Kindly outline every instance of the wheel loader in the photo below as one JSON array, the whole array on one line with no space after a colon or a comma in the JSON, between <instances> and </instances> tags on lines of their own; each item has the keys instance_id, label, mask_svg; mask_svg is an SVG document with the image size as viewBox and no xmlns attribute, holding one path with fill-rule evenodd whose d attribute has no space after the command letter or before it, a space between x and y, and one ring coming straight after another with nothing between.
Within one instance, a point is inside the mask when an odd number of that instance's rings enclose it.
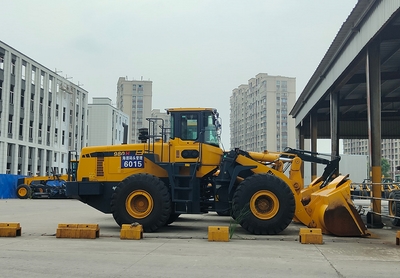
<instances>
[{"instance_id":1,"label":"wheel loader","mask_svg":"<svg viewBox=\"0 0 400 278\"><path fill-rule=\"evenodd\" d=\"M170 128L165 128L162 118L148 118L148 128L142 128L138 136L141 143L106 146L85 147L81 150L76 181L66 183L66 196L76 198L102 212L112 214L118 225L136 223L141 223L145 232L152 232L175 221L182 214L200 214L214 211L220 214L228 213L247 231L254 234L279 234L293 221L300 222L311 228L321 228L323 233L341 236L366 236L368 232L350 198L350 181L347 176L335 176L338 164L338 158L330 161L317 158L315 153L291 149L284 152L249 152L238 149L227 151L222 150L219 143L221 126L218 111L212 108L172 108L166 110L170 117ZM326 164L325 173L308 186L304 186L301 172L303 159L313 162ZM156 132L161 128L161 134Z\"/></svg>"}]
</instances>

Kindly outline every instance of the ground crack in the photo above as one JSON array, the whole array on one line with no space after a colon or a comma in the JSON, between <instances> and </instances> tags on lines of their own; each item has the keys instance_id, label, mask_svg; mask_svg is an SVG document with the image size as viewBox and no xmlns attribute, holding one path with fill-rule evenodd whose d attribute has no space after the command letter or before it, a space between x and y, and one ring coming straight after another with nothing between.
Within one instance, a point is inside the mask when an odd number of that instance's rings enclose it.
<instances>
[{"instance_id":1,"label":"ground crack","mask_svg":"<svg viewBox=\"0 0 400 278\"><path fill-rule=\"evenodd\" d=\"M322 251L317 247L317 248L320 253L325 259L329 264L335 271L337 273L338 277L345 278L345 276L340 273L340 271L335 268L335 267L328 258L324 255Z\"/></svg>"}]
</instances>

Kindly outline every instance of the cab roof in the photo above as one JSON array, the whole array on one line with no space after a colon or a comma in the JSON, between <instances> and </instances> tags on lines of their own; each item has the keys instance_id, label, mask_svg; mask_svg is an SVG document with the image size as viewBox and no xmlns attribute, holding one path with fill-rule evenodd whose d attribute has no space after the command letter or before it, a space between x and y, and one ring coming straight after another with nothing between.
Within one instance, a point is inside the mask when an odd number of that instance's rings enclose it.
<instances>
[{"instance_id":1,"label":"cab roof","mask_svg":"<svg viewBox=\"0 0 400 278\"><path fill-rule=\"evenodd\" d=\"M217 112L217 109L213 108L201 108L197 107L199 108L170 108L166 109L167 113L174 112L180 112L197 111L206 111Z\"/></svg>"}]
</instances>

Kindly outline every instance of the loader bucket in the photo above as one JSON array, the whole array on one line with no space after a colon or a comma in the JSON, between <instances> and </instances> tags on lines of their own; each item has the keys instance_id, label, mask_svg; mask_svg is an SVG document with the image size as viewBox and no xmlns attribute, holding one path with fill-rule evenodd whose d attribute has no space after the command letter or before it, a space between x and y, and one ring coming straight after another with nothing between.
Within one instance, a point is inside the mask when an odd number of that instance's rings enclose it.
<instances>
[{"instance_id":1,"label":"loader bucket","mask_svg":"<svg viewBox=\"0 0 400 278\"><path fill-rule=\"evenodd\" d=\"M311 200L306 208L310 215L312 220L312 226L317 228L321 228L323 233L328 234L332 234L336 236L368 236L369 234L364 223L363 222L360 215L355 208L350 196L350 185L351 181L346 179L348 176L339 176L325 187L311 194Z\"/></svg>"}]
</instances>

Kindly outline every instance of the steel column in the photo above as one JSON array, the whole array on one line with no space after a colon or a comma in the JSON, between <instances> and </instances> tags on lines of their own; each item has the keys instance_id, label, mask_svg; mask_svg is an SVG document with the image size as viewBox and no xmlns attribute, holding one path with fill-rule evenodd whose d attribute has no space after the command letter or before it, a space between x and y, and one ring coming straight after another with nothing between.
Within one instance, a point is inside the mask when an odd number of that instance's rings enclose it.
<instances>
[{"instance_id":1,"label":"steel column","mask_svg":"<svg viewBox=\"0 0 400 278\"><path fill-rule=\"evenodd\" d=\"M311 151L313 152L317 152L317 113L310 112L310 129L311 147ZM315 163L311 163L311 180L314 180L317 176L317 164Z\"/></svg>"},{"instance_id":2,"label":"steel column","mask_svg":"<svg viewBox=\"0 0 400 278\"><path fill-rule=\"evenodd\" d=\"M295 147L302 150L305 150L305 143L304 132L304 128L302 125L296 128L297 131L298 145L298 146ZM301 168L301 173L304 178L304 163L302 163Z\"/></svg>"},{"instance_id":3,"label":"steel column","mask_svg":"<svg viewBox=\"0 0 400 278\"><path fill-rule=\"evenodd\" d=\"M383 227L382 219L380 215L381 211L381 200L376 198L381 198L381 117L381 89L380 66L380 41L375 40L368 46L366 60L366 75L367 95L368 117L369 148L370 158L370 162L372 173L372 196L373 194L372 207L373 213L371 219L371 225L376 228Z\"/></svg>"},{"instance_id":4,"label":"steel column","mask_svg":"<svg viewBox=\"0 0 400 278\"><path fill-rule=\"evenodd\" d=\"M339 118L338 120L339 114L339 93L337 92L332 92L330 95L330 117L331 149L331 155L336 157L339 156ZM336 175L338 175L339 170L338 168Z\"/></svg>"}]
</instances>

